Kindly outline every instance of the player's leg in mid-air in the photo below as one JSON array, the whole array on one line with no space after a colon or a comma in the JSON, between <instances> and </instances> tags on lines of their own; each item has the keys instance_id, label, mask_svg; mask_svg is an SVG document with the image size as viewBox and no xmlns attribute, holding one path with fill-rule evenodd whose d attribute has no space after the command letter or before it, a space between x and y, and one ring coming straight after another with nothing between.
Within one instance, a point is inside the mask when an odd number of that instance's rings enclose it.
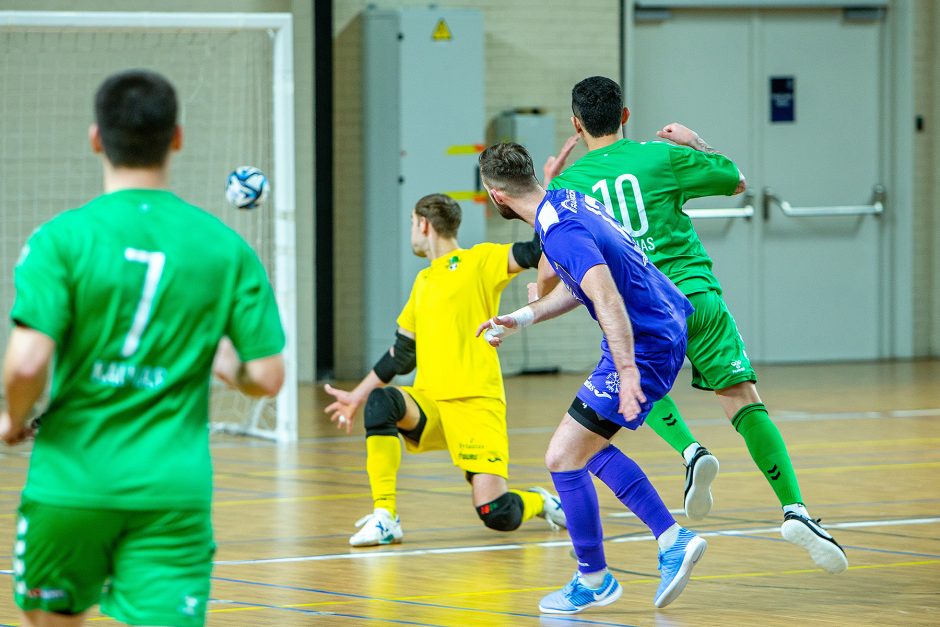
<instances>
[{"instance_id":1,"label":"player's leg in mid-air","mask_svg":"<svg viewBox=\"0 0 940 627\"><path fill-rule=\"evenodd\" d=\"M694 367L693 386L714 391L726 415L737 432L742 436L753 460L774 492L784 512L784 521L781 532L785 539L806 549L816 564L831 573L843 572L848 565L845 553L836 541L809 514L804 504L796 474L785 443L757 391L755 373L750 363L737 327L720 294L712 290L689 296L696 310L689 320L689 337L688 356Z\"/></svg>"},{"instance_id":2,"label":"player's leg in mid-air","mask_svg":"<svg viewBox=\"0 0 940 627\"><path fill-rule=\"evenodd\" d=\"M719 460L699 443L690 431L674 401L667 395L653 405L646 422L661 438L683 457L686 469L686 477L684 491L684 507L686 516L692 520L700 520L710 513L713 503L711 485L719 471Z\"/></svg>"},{"instance_id":3,"label":"player's leg in mid-air","mask_svg":"<svg viewBox=\"0 0 940 627\"><path fill-rule=\"evenodd\" d=\"M607 568L603 545L603 534L596 492L590 475L594 474L650 529L658 543L661 582L654 596L654 606L663 608L679 596L691 576L692 569L705 551L706 542L688 530L679 526L641 468L609 442L624 424L633 429L639 427L652 402L644 403L640 416L632 423L616 422L603 416L622 418L618 415L619 385L608 384L617 381L614 363L605 356L582 387L552 438L546 453L546 462L568 518L568 529L578 561L578 572L564 588L543 598L539 607L541 612L572 614L594 606L606 605L618 599L622 590ZM638 361L644 393L649 398L660 398L674 379L683 360L684 346L678 346L672 355L663 355L659 361ZM657 377L656 370L670 374L665 377Z\"/></svg>"},{"instance_id":4,"label":"player's leg in mid-air","mask_svg":"<svg viewBox=\"0 0 940 627\"><path fill-rule=\"evenodd\" d=\"M499 531L513 531L526 521L537 516L544 519L553 530L566 526L565 516L558 498L541 487L533 487L526 490L509 489L508 468L509 450L505 403L500 399L483 397L441 401L437 403L446 441L454 464L463 470L472 487L473 505L480 519L487 528Z\"/></svg>"}]
</instances>

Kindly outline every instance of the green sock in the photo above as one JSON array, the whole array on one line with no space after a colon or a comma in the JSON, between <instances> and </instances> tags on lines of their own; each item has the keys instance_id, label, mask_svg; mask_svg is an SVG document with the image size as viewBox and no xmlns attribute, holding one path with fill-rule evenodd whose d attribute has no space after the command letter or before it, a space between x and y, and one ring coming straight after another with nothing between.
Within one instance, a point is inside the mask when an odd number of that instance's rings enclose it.
<instances>
[{"instance_id":1,"label":"green sock","mask_svg":"<svg viewBox=\"0 0 940 627\"><path fill-rule=\"evenodd\" d=\"M781 506L796 503L802 503L799 485L784 441L777 428L770 418L763 403L753 403L745 406L739 410L732 420L732 425L744 439L751 457L762 472L778 498Z\"/></svg>"},{"instance_id":2,"label":"green sock","mask_svg":"<svg viewBox=\"0 0 940 627\"><path fill-rule=\"evenodd\" d=\"M665 396L654 404L646 419L646 423L660 437L675 450L681 454L690 445L696 442L686 425L676 405L669 396Z\"/></svg>"}]
</instances>

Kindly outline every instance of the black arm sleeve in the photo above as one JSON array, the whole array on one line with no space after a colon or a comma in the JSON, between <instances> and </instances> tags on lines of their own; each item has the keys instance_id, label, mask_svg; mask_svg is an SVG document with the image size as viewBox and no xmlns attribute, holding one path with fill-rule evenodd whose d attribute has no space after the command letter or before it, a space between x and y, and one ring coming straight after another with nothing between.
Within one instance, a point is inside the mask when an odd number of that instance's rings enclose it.
<instances>
[{"instance_id":1,"label":"black arm sleeve","mask_svg":"<svg viewBox=\"0 0 940 627\"><path fill-rule=\"evenodd\" d=\"M380 380L384 383L389 383L397 374L407 374L416 368L416 341L396 331L396 338L393 348L386 352L376 363L373 369Z\"/></svg>"},{"instance_id":2,"label":"black arm sleeve","mask_svg":"<svg viewBox=\"0 0 940 627\"><path fill-rule=\"evenodd\" d=\"M519 266L526 268L532 268L537 267L542 252L541 245L537 232L535 232L531 241L525 242L515 242L512 247L513 256Z\"/></svg>"}]
</instances>

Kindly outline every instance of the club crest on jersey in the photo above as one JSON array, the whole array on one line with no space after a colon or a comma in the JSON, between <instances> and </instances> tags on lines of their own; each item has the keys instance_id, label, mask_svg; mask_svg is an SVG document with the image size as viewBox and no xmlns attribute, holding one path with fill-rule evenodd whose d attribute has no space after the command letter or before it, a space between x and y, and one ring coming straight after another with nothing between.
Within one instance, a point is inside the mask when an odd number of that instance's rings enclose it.
<instances>
[{"instance_id":1,"label":"club crest on jersey","mask_svg":"<svg viewBox=\"0 0 940 627\"><path fill-rule=\"evenodd\" d=\"M620 393L620 377L618 372L612 372L606 376L605 385L608 391L612 393Z\"/></svg>"},{"instance_id":2,"label":"club crest on jersey","mask_svg":"<svg viewBox=\"0 0 940 627\"><path fill-rule=\"evenodd\" d=\"M452 271L456 270L460 261L459 257L456 254L449 259L448 264L448 269Z\"/></svg>"}]
</instances>

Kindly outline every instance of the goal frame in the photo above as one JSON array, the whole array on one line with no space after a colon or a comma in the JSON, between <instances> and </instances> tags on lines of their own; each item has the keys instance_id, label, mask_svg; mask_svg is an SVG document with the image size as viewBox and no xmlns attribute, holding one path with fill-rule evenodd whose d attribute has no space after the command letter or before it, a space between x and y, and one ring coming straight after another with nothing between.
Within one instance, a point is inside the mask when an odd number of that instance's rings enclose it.
<instances>
[{"instance_id":1,"label":"goal frame","mask_svg":"<svg viewBox=\"0 0 940 627\"><path fill-rule=\"evenodd\" d=\"M297 353L295 202L295 154L294 139L293 20L290 13L174 12L118 12L0 11L0 27L29 27L92 30L125 29L146 31L152 29L177 29L182 31L247 30L269 31L273 36L272 61L273 163L272 192L276 214L274 218L275 245L274 249L275 281L274 287L280 314L287 338L284 352L286 384L276 398L276 425L273 430L265 427L260 422L266 400L256 402L242 423L214 423L212 428L228 433L237 433L282 442L297 441L297 404L298 386Z\"/></svg>"}]
</instances>

